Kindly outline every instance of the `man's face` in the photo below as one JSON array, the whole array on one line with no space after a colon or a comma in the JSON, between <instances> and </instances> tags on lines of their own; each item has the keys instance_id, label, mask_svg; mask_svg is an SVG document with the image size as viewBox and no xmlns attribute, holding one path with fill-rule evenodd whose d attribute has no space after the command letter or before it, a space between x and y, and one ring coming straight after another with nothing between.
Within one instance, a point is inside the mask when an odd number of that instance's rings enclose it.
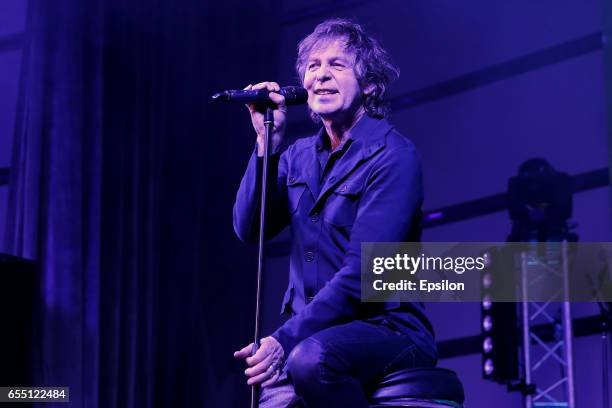
<instances>
[{"instance_id":1,"label":"man's face","mask_svg":"<svg viewBox=\"0 0 612 408\"><path fill-rule=\"evenodd\" d=\"M361 90L354 69L354 56L350 53L346 53L342 40L335 40L323 44L311 52L307 61L304 79L304 86L308 92L308 104L311 110L323 119L342 120L351 121L362 105L362 99Z\"/></svg>"}]
</instances>

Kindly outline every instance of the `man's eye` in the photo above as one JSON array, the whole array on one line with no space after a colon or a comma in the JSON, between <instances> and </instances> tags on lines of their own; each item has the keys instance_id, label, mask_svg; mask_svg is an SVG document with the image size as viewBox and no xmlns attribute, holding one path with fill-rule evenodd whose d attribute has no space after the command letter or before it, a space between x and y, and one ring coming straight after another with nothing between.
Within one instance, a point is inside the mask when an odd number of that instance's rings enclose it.
<instances>
[{"instance_id":1,"label":"man's eye","mask_svg":"<svg viewBox=\"0 0 612 408\"><path fill-rule=\"evenodd\" d=\"M309 64L307 67L308 70L311 70L317 67L317 64L316 64L312 63L314 64Z\"/></svg>"}]
</instances>

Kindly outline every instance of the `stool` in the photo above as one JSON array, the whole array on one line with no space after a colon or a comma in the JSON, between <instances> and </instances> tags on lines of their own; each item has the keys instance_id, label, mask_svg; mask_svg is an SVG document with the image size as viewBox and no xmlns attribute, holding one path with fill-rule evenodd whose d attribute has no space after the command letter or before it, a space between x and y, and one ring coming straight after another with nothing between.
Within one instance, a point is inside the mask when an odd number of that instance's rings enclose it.
<instances>
[{"instance_id":1,"label":"stool","mask_svg":"<svg viewBox=\"0 0 612 408\"><path fill-rule=\"evenodd\" d=\"M412 407L417 408L462 408L464 400L463 386L454 371L441 368L413 368L394 372L384 377L370 393L370 408Z\"/></svg>"}]
</instances>

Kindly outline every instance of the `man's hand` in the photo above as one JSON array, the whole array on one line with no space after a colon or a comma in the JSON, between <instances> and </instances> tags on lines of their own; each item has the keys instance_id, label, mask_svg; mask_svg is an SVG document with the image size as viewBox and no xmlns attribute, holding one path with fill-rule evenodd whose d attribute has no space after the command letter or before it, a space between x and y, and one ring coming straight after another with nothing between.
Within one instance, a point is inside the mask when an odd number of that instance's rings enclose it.
<instances>
[{"instance_id":1,"label":"man's hand","mask_svg":"<svg viewBox=\"0 0 612 408\"><path fill-rule=\"evenodd\" d=\"M273 111L274 124L271 139L270 151L274 153L282 141L285 132L287 107L285 103L285 97L276 92L280 91L280 85L275 82L264 82L254 85L248 85L244 90L253 90L266 89L270 92L269 97L277 106ZM253 126L257 134L258 156L262 158L264 151L264 139L265 135L264 118L264 113L256 109L255 104L246 104L247 107L250 112Z\"/></svg>"},{"instance_id":2,"label":"man's hand","mask_svg":"<svg viewBox=\"0 0 612 408\"><path fill-rule=\"evenodd\" d=\"M254 355L252 355L254 347L253 343L234 353L234 357L241 359L246 359L246 363L250 366L244 372L249 378L246 383L250 385L257 384L261 384L262 388L274 384L278 379L280 375L284 358L284 352L282 347L274 337L266 337L261 340L261 345Z\"/></svg>"}]
</instances>

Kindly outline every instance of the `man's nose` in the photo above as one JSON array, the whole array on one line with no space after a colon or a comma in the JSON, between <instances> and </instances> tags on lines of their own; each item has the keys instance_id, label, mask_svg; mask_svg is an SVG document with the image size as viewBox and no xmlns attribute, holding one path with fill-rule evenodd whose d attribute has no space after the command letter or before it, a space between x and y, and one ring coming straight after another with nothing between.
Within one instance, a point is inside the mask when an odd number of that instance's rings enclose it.
<instances>
[{"instance_id":1,"label":"man's nose","mask_svg":"<svg viewBox=\"0 0 612 408\"><path fill-rule=\"evenodd\" d=\"M326 64L322 64L317 71L316 75L316 79L317 81L321 81L326 80L330 78L329 66Z\"/></svg>"}]
</instances>

